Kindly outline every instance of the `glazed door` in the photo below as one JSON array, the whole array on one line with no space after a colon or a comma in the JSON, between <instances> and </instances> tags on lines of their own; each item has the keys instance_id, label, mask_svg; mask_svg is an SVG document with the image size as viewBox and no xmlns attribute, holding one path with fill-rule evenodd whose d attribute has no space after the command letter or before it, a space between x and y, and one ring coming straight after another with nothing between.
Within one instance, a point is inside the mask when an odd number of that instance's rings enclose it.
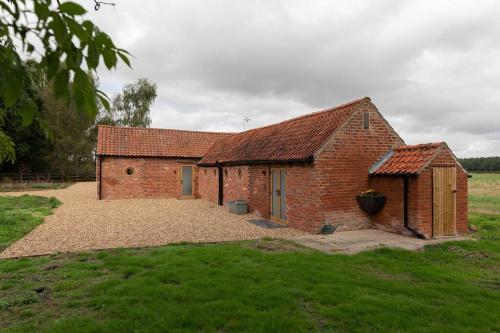
<instances>
[{"instance_id":1,"label":"glazed door","mask_svg":"<svg viewBox=\"0 0 500 333\"><path fill-rule=\"evenodd\" d=\"M193 195L192 190L193 192L192 179L192 175L193 173L192 166L182 166L182 174L181 181L182 193L182 197L189 197Z\"/></svg>"},{"instance_id":2,"label":"glazed door","mask_svg":"<svg viewBox=\"0 0 500 333\"><path fill-rule=\"evenodd\" d=\"M271 171L271 219L278 222L282 223L286 223L287 218L286 213L286 171L281 169L276 169Z\"/></svg>"},{"instance_id":3,"label":"glazed door","mask_svg":"<svg viewBox=\"0 0 500 333\"><path fill-rule=\"evenodd\" d=\"M456 234L456 171L455 167L433 167L433 237L451 236Z\"/></svg>"}]
</instances>

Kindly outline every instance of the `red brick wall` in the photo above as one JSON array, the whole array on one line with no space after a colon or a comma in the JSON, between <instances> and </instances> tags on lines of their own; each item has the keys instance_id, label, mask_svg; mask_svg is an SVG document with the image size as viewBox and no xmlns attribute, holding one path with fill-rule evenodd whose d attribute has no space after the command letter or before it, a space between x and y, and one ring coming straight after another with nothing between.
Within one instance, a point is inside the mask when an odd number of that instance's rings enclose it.
<instances>
[{"instance_id":1,"label":"red brick wall","mask_svg":"<svg viewBox=\"0 0 500 333\"><path fill-rule=\"evenodd\" d=\"M412 233L404 227L404 176L378 176L370 178L370 184L371 188L387 197L385 205L381 212L372 217L372 222L374 227L383 230L411 235ZM430 231L424 226L420 222L422 216L429 213L419 207L420 188L427 186L427 182L426 177L409 176L408 201L408 222L409 226L428 237L430 237Z\"/></svg>"},{"instance_id":2,"label":"red brick wall","mask_svg":"<svg viewBox=\"0 0 500 333\"><path fill-rule=\"evenodd\" d=\"M238 200L246 200L248 203L249 195L249 166L223 166L223 183L224 205L229 201Z\"/></svg>"},{"instance_id":3,"label":"red brick wall","mask_svg":"<svg viewBox=\"0 0 500 333\"><path fill-rule=\"evenodd\" d=\"M236 200L249 200L249 166L224 166L222 170L223 174L223 183L224 205L229 201ZM216 203L218 202L218 182L217 167L200 167L199 172L199 190L200 198L206 200Z\"/></svg>"},{"instance_id":4,"label":"red brick wall","mask_svg":"<svg viewBox=\"0 0 500 333\"><path fill-rule=\"evenodd\" d=\"M372 177L370 180L370 188L386 196L386 202L383 209L372 218L373 227L384 230L395 232L406 233L404 226L404 177L390 177Z\"/></svg>"},{"instance_id":5,"label":"red brick wall","mask_svg":"<svg viewBox=\"0 0 500 333\"><path fill-rule=\"evenodd\" d=\"M227 177L224 172L224 204L231 200L244 199L249 203L249 212L264 218L270 218L270 184L271 178L270 169L275 168L286 168L286 196L288 225L292 227L307 231L313 231L320 217L320 210L318 198L319 189L312 164L307 165L301 164L267 164L244 166L232 166L224 167L223 170L227 170ZM200 198L216 203L218 198L218 177L212 172L217 168L209 167L200 167L199 175L200 183ZM237 173L241 169L241 178Z\"/></svg>"},{"instance_id":6,"label":"red brick wall","mask_svg":"<svg viewBox=\"0 0 500 333\"><path fill-rule=\"evenodd\" d=\"M224 175L224 204L231 200L242 199L247 201L249 205L249 212L265 218L269 218L269 206L270 202L269 191L269 165L252 165L250 166L232 166L224 167L223 170L227 170L227 176ZM216 167L200 167L199 172L199 190L200 198L214 203L218 203L218 176ZM241 169L241 178L237 172Z\"/></svg>"},{"instance_id":7,"label":"red brick wall","mask_svg":"<svg viewBox=\"0 0 500 333\"><path fill-rule=\"evenodd\" d=\"M101 162L102 172L102 184L101 189L102 199L152 198L179 198L181 193L181 166L188 164L194 165L195 161L184 161L168 159L150 158L104 157ZM197 169L196 165L193 169L193 193L196 198L198 192L198 174ZM134 171L132 175L128 175L126 170L131 167Z\"/></svg>"},{"instance_id":8,"label":"red brick wall","mask_svg":"<svg viewBox=\"0 0 500 333\"><path fill-rule=\"evenodd\" d=\"M319 227L324 223L341 224L339 230L350 230L366 228L372 226L369 216L360 209L356 201L355 196L370 187L368 174L369 168L385 154L390 148L404 144L401 140L385 121L372 103L367 101L353 115L335 134L315 156L315 167L318 172L322 217L320 217L315 227ZM370 116L370 124L369 129L363 129L363 112L368 112Z\"/></svg>"},{"instance_id":9,"label":"red brick wall","mask_svg":"<svg viewBox=\"0 0 500 333\"><path fill-rule=\"evenodd\" d=\"M269 218L270 214L270 165L251 165L249 169L248 195L249 203L249 211L253 214L260 216L264 218Z\"/></svg>"},{"instance_id":10,"label":"red brick wall","mask_svg":"<svg viewBox=\"0 0 500 333\"><path fill-rule=\"evenodd\" d=\"M468 231L468 175L466 171L458 165L457 168L457 181L456 204L456 222L457 232L460 234L466 234Z\"/></svg>"},{"instance_id":11,"label":"red brick wall","mask_svg":"<svg viewBox=\"0 0 500 333\"><path fill-rule=\"evenodd\" d=\"M295 228L310 232L316 232L321 228L323 216L322 208L320 198L321 191L325 189L325 184L318 172L313 164L299 165L291 165L287 167L287 187L286 191L287 219L288 225Z\"/></svg>"},{"instance_id":12,"label":"red brick wall","mask_svg":"<svg viewBox=\"0 0 500 333\"><path fill-rule=\"evenodd\" d=\"M218 182L217 167L199 167L198 175L199 183L198 181L199 192L199 196L201 199L216 203L218 202Z\"/></svg>"},{"instance_id":13,"label":"red brick wall","mask_svg":"<svg viewBox=\"0 0 500 333\"><path fill-rule=\"evenodd\" d=\"M417 178L410 184L409 195L409 204L411 208L409 214L409 225L428 238L432 237L432 221L433 217L432 204L432 168L428 168L416 177Z\"/></svg>"}]
</instances>

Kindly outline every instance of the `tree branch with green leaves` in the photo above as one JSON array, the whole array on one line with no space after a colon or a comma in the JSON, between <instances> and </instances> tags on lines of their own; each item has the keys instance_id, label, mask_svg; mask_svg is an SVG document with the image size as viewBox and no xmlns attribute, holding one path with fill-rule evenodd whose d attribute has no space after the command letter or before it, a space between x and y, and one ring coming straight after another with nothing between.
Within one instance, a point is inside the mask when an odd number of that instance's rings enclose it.
<instances>
[{"instance_id":1,"label":"tree branch with green leaves","mask_svg":"<svg viewBox=\"0 0 500 333\"><path fill-rule=\"evenodd\" d=\"M129 53L117 47L109 36L98 28L94 23L84 18L86 11L81 5L71 1L33 0L0 0L0 127L9 112L16 112L21 116L23 125L27 126L38 119L38 110L35 102L26 87L26 81L31 79L25 63L27 58L34 59L36 71L40 74L35 84L44 85L44 80L53 84L55 96L67 104L74 102L76 112L83 113L93 118L98 114L97 101L98 99L106 109L111 107L106 93L96 89L88 73L94 73L102 62L108 70L115 69L119 60L130 66ZM15 160L12 140L0 129L0 163Z\"/></svg>"}]
</instances>

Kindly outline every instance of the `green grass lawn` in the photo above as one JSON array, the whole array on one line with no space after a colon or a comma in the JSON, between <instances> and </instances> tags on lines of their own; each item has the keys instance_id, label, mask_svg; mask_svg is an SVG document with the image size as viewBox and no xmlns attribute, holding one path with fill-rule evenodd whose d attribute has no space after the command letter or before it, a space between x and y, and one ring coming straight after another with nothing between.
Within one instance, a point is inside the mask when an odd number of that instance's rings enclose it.
<instances>
[{"instance_id":1,"label":"green grass lawn","mask_svg":"<svg viewBox=\"0 0 500 333\"><path fill-rule=\"evenodd\" d=\"M58 200L54 198L49 198L37 196L30 196L25 195L18 197L0 196L0 252L14 241L20 238L33 229L34 227L43 222L44 217L52 213L52 210L60 204Z\"/></svg>"},{"instance_id":2,"label":"green grass lawn","mask_svg":"<svg viewBox=\"0 0 500 333\"><path fill-rule=\"evenodd\" d=\"M11 260L0 260L0 330L11 332L249 332L500 332L500 217L493 215L473 213L470 219L478 226L477 241L452 242L429 247L419 252L390 249L381 249L352 256L325 254L299 247L287 241L266 240L208 245L183 244L147 249L124 249Z\"/></svg>"}]
</instances>

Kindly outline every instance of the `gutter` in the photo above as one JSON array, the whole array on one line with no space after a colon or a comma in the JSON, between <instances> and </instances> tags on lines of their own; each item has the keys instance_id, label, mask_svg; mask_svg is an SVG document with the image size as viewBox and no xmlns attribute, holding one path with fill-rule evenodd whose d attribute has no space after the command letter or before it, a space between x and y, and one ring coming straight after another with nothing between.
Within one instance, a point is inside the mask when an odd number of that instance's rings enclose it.
<instances>
[{"instance_id":1,"label":"gutter","mask_svg":"<svg viewBox=\"0 0 500 333\"><path fill-rule=\"evenodd\" d=\"M409 200L408 196L409 192L409 176L405 174L404 179L404 224L405 228L414 234L417 238L422 239L427 239L424 235L420 233L416 230L409 226L408 210L409 212L408 206Z\"/></svg>"}]
</instances>

